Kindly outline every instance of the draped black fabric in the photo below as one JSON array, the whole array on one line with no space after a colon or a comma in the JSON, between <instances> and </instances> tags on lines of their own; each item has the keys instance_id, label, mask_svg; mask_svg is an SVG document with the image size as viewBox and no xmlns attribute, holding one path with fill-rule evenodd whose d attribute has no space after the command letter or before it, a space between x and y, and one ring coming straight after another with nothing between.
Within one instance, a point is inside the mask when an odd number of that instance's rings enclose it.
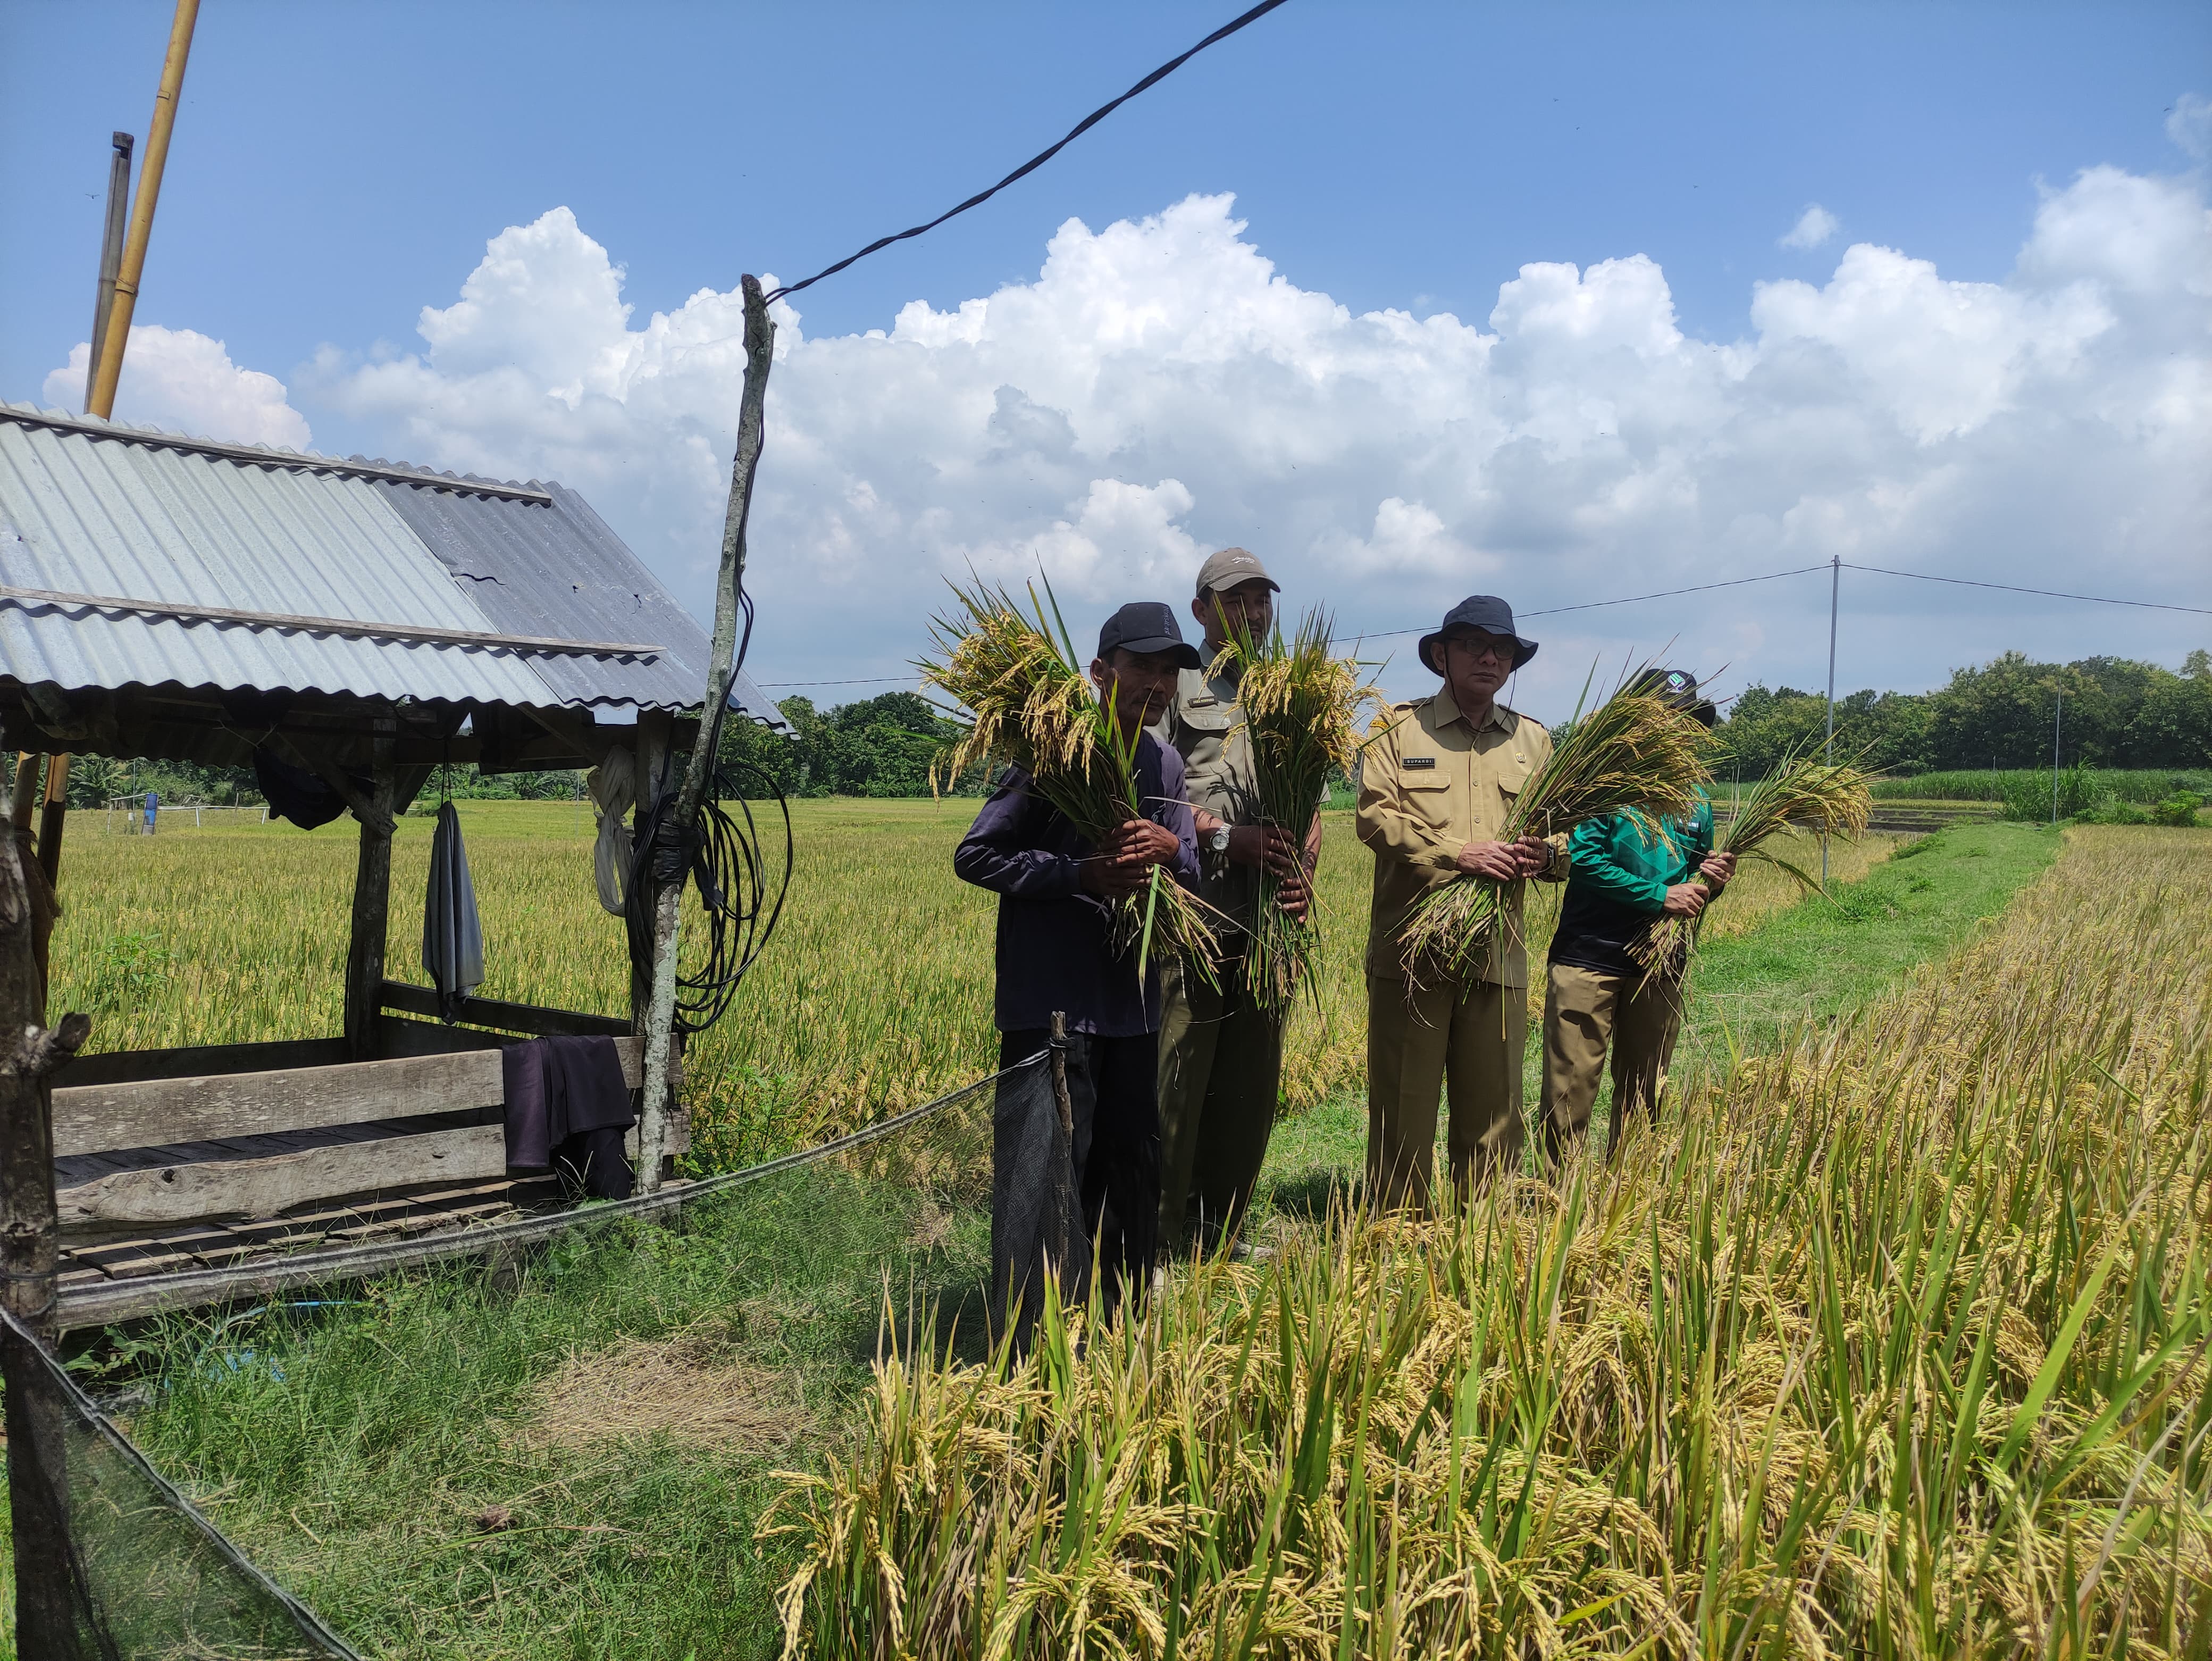
<instances>
[{"instance_id":1,"label":"draped black fabric","mask_svg":"<svg viewBox=\"0 0 2212 1661\"><path fill-rule=\"evenodd\" d=\"M347 810L347 803L338 792L315 773L289 764L263 746L253 751L253 761L258 785L267 802L271 815L311 830L332 821ZM364 798L371 794L373 782L349 775L351 782Z\"/></svg>"},{"instance_id":2,"label":"draped black fabric","mask_svg":"<svg viewBox=\"0 0 2212 1661\"><path fill-rule=\"evenodd\" d=\"M567 1188L594 1198L628 1198L635 1177L623 1148L624 1134L636 1123L632 1097L613 1039L602 1037L557 1037L502 1047L506 1161L512 1171L556 1171Z\"/></svg>"},{"instance_id":3,"label":"draped black fabric","mask_svg":"<svg viewBox=\"0 0 2212 1661\"><path fill-rule=\"evenodd\" d=\"M450 1024L459 1017L462 1000L474 992L484 979L484 942L458 812L451 800L441 805L433 841L425 904L422 964L437 991L441 1016Z\"/></svg>"}]
</instances>

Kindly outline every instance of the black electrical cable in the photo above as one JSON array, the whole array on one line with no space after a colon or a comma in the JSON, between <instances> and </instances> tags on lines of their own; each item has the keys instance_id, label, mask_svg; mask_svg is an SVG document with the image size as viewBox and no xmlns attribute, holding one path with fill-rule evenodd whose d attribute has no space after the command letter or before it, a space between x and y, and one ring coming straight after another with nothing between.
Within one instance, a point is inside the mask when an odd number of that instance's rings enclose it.
<instances>
[{"instance_id":1,"label":"black electrical cable","mask_svg":"<svg viewBox=\"0 0 2212 1661\"><path fill-rule=\"evenodd\" d=\"M1242 29L1282 4L1286 0L1264 0L1148 75L1127 91L1089 115L1058 141L996 183L929 222L876 240L854 254L799 282L775 289L764 297L771 301L802 290L897 241L920 236L952 218L977 206L1049 161L1061 149L1126 102L1150 88L1200 52Z\"/></svg>"},{"instance_id":2,"label":"black electrical cable","mask_svg":"<svg viewBox=\"0 0 2212 1661\"><path fill-rule=\"evenodd\" d=\"M624 916L634 980L642 988L650 984L657 895L690 879L698 888L702 917L703 954L685 951L694 967L687 972L679 959L674 1012L674 1029L687 1035L710 1028L726 1013L744 975L758 958L776 926L791 882L794 843L788 803L766 775L747 763L715 769L708 799L701 802L696 826L688 837L676 822L674 788L650 792L650 806L641 806L631 865L624 884ZM763 824L753 801L772 802L781 820L783 846L780 865L763 855Z\"/></svg>"}]
</instances>

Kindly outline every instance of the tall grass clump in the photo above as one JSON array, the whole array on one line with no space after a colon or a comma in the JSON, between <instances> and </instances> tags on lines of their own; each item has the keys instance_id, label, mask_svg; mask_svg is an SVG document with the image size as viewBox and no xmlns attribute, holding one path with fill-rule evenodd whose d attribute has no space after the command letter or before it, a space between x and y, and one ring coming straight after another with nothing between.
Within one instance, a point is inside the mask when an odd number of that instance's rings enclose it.
<instances>
[{"instance_id":1,"label":"tall grass clump","mask_svg":"<svg viewBox=\"0 0 2212 1661\"><path fill-rule=\"evenodd\" d=\"M1742 797L1717 850L1735 855L1740 864L1763 863L1782 872L1806 891L1820 890L1820 883L1770 845L1791 830L1826 837L1853 837L1864 831L1873 809L1867 776L1852 766L1824 764L1807 756L1791 756ZM1705 920L1702 912L1695 919L1665 916L1655 918L1631 953L1644 967L1644 981L1684 973ZM1701 872L1692 872L1688 881L1711 887Z\"/></svg>"},{"instance_id":2,"label":"tall grass clump","mask_svg":"<svg viewBox=\"0 0 2212 1661\"><path fill-rule=\"evenodd\" d=\"M1330 619L1317 609L1308 612L1287 642L1278 628L1261 641L1241 634L1224 648L1216 667L1234 666L1238 675L1238 703L1252 755L1255 800L1241 806L1240 818L1285 834L1302 849L1332 778L1349 773L1361 749L1355 726L1362 711L1382 708L1379 693L1361 678L1357 662L1332 656ZM1319 1007L1319 926L1311 901L1305 919L1292 919L1279 905L1280 878L1271 866L1261 867L1260 897L1247 954L1247 983L1257 1004L1279 1020L1304 990Z\"/></svg>"},{"instance_id":3,"label":"tall grass clump","mask_svg":"<svg viewBox=\"0 0 2212 1661\"><path fill-rule=\"evenodd\" d=\"M1346 1214L1286 1231L1271 1262L1198 1262L1115 1329L1055 1309L1027 1357L957 1366L909 1357L878 1364L865 1439L818 1476L790 1478L771 1524L801 1551L782 1596L787 1656L1053 1657L2203 1656L2212 1640L2212 849L2184 831L2075 830L2057 868L1970 946L1852 1019L1707 1083L1610 1165L1581 1154L1550 1178L1499 1182L1468 1208L1431 1221Z\"/></svg>"},{"instance_id":4,"label":"tall grass clump","mask_svg":"<svg viewBox=\"0 0 2212 1661\"><path fill-rule=\"evenodd\" d=\"M1636 688L1649 671L1633 672L1597 708L1585 715L1580 704L1550 758L1525 784L1498 837L1503 842L1565 833L1585 820L1625 812L1656 837L1662 817L1686 817L1696 806L1698 788L1711 776L1703 757L1709 734L1694 717ZM1523 882L1500 883L1464 873L1425 892L1418 904L1401 943L1402 966L1409 984L1467 977L1485 964L1501 921L1510 926Z\"/></svg>"},{"instance_id":5,"label":"tall grass clump","mask_svg":"<svg viewBox=\"0 0 2212 1661\"><path fill-rule=\"evenodd\" d=\"M939 656L917 663L925 678L965 711L966 727L932 777L957 777L981 764L1011 762L1029 775L1033 787L1088 840L1099 844L1126 822L1146 817L1134 767L1141 731L1123 732L1111 702L1095 696L1054 605L1054 630L1034 590L1026 613L1004 589L951 585L958 606L953 617L932 619ZM1117 898L1109 941L1117 953L1134 946L1142 959L1155 945L1172 952L1203 976L1211 977L1218 946L1196 900L1157 866L1142 893Z\"/></svg>"}]
</instances>

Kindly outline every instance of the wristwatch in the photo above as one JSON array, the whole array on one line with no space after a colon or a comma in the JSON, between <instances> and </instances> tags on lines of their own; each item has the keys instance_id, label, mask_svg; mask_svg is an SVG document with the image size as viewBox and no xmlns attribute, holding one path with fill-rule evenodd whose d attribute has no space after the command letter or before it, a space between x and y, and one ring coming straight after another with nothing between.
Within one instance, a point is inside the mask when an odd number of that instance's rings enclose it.
<instances>
[{"instance_id":1,"label":"wristwatch","mask_svg":"<svg viewBox=\"0 0 2212 1661\"><path fill-rule=\"evenodd\" d=\"M1217 855L1225 855L1229 848L1231 840L1231 827L1225 823L1218 823L1206 839L1208 849Z\"/></svg>"}]
</instances>

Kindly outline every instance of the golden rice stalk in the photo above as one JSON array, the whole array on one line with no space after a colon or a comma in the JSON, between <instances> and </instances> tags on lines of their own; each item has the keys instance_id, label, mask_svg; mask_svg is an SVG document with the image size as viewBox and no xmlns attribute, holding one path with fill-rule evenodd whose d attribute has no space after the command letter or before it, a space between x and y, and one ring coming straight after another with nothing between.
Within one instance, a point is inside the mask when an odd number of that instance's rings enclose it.
<instances>
[{"instance_id":1,"label":"golden rice stalk","mask_svg":"<svg viewBox=\"0 0 2212 1661\"><path fill-rule=\"evenodd\" d=\"M1249 739L1255 783L1252 800L1238 804L1238 820L1284 832L1302 849L1332 777L1350 772L1361 746L1356 730L1362 713L1383 709L1382 697L1370 681L1363 681L1358 662L1330 654L1331 624L1326 612L1310 611L1287 642L1278 628L1262 641L1241 634L1224 648L1212 670L1237 675L1242 723ZM1257 1005L1277 1020L1285 1017L1302 988L1318 1001L1319 927L1310 888L1309 913L1303 921L1289 916L1278 902L1281 879L1264 867L1247 959L1247 983Z\"/></svg>"},{"instance_id":2,"label":"golden rice stalk","mask_svg":"<svg viewBox=\"0 0 2212 1661\"><path fill-rule=\"evenodd\" d=\"M1022 768L1036 789L1094 845L1131 820L1146 817L1133 767L1141 733L1123 733L1112 705L1095 695L1052 600L1056 640L1034 587L1030 593L1031 617L1003 589L951 585L958 606L952 617L933 618L932 630L939 654L916 663L926 679L966 713L966 731L932 767L932 788L980 764L1005 763ZM1157 867L1148 888L1116 900L1109 943L1117 954L1136 947L1141 966L1156 946L1171 952L1211 983L1219 948L1198 899Z\"/></svg>"},{"instance_id":3,"label":"golden rice stalk","mask_svg":"<svg viewBox=\"0 0 2212 1661\"><path fill-rule=\"evenodd\" d=\"M1696 805L1698 788L1711 776L1704 758L1708 733L1693 716L1647 694L1629 691L1650 671L1651 665L1632 670L1604 703L1584 716L1579 703L1565 737L1524 788L1498 839L1510 842L1531 835L1549 838L1587 820L1613 814L1627 814L1656 835L1660 818L1686 815ZM1500 883L1462 874L1432 888L1420 898L1401 940L1401 964L1410 986L1437 977L1462 980L1479 971L1486 961L1499 928L1518 928L1524 882Z\"/></svg>"},{"instance_id":4,"label":"golden rice stalk","mask_svg":"<svg viewBox=\"0 0 2212 1661\"><path fill-rule=\"evenodd\" d=\"M1786 830L1797 829L1824 836L1853 837L1864 830L1871 813L1870 782L1865 774L1850 764L1827 764L1792 753L1743 798L1730 825L1718 842L1717 851L1735 855L1740 861L1759 860L1784 872L1808 891L1817 891L1821 885L1802 869L1766 850L1763 844ZM1685 974L1705 919L1702 912L1694 919L1663 916L1654 920L1644 936L1631 946L1631 954L1644 968L1641 986L1661 977ZM1692 873L1688 880L1710 887L1701 873Z\"/></svg>"}]
</instances>

